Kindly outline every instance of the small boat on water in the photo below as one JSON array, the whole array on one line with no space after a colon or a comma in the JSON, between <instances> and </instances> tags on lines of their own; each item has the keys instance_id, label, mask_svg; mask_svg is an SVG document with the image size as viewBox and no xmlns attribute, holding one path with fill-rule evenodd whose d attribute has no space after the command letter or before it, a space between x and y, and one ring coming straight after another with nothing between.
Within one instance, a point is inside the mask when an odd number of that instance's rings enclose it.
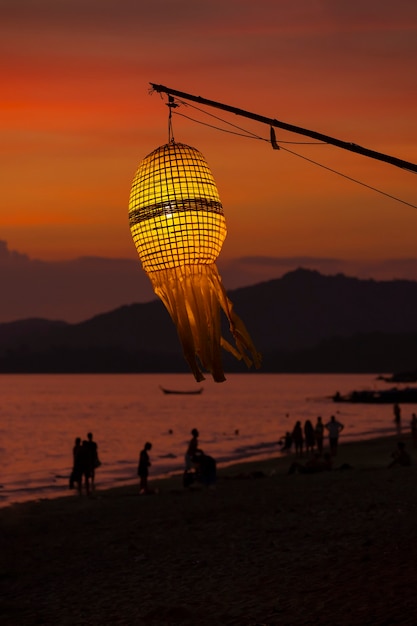
<instances>
[{"instance_id":1,"label":"small boat on water","mask_svg":"<svg viewBox=\"0 0 417 626\"><path fill-rule=\"evenodd\" d=\"M198 395L202 393L203 391L203 387L200 388L195 390L175 390L167 389L161 386L160 387L160 388L164 394L173 394L180 395L178 394L187 395Z\"/></svg>"},{"instance_id":2,"label":"small boat on water","mask_svg":"<svg viewBox=\"0 0 417 626\"><path fill-rule=\"evenodd\" d=\"M406 387L401 389L395 388L384 390L369 390L353 391L345 395L341 395L338 391L332 398L334 402L363 403L388 404L403 403L417 403L417 388Z\"/></svg>"},{"instance_id":3,"label":"small boat on water","mask_svg":"<svg viewBox=\"0 0 417 626\"><path fill-rule=\"evenodd\" d=\"M390 376L378 376L378 379L383 380L386 382L397 383L412 383L417 382L417 369L413 371L407 371L395 373Z\"/></svg>"}]
</instances>

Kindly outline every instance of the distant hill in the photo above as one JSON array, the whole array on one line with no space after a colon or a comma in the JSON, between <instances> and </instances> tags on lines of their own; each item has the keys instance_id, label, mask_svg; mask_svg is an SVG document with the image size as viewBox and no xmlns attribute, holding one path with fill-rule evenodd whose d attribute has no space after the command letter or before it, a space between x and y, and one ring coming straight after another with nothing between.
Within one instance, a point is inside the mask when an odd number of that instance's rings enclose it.
<instances>
[{"instance_id":1,"label":"distant hill","mask_svg":"<svg viewBox=\"0 0 417 626\"><path fill-rule=\"evenodd\" d=\"M315 271L299 269L274 280L228 292L237 313L244 321L259 351L263 353L263 371L358 371L381 372L415 369L417 361L417 282L404 280L392 281L361 280L343 275L324 276ZM125 306L77 324L35 319L0 324L0 372L67 372L188 371L172 321L161 302L155 301ZM246 371L246 367L224 353L226 371Z\"/></svg>"}]
</instances>

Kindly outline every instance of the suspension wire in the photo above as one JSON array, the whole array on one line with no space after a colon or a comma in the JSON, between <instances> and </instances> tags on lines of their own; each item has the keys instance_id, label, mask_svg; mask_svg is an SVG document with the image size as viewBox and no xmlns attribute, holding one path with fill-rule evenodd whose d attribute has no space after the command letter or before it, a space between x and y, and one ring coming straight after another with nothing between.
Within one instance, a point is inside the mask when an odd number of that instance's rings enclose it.
<instances>
[{"instance_id":1,"label":"suspension wire","mask_svg":"<svg viewBox=\"0 0 417 626\"><path fill-rule=\"evenodd\" d=\"M222 118L182 100L177 98L175 101L179 103L184 106L192 108L206 115L244 132L247 135L239 135L241 136L251 136L254 138L263 140L270 143L270 140L261 137L255 133L230 122ZM284 143L311 145L325 145L324 142L298 142L294 141L290 142L288 141ZM198 123L205 124L194 119L190 117L189 119ZM240 133L233 133L230 131L223 131L238 135ZM219 130L223 130L217 127L213 126L213 128L217 128ZM182 114L184 117L188 117L186 115ZM209 123L205 125L210 126ZM182 115L180 114L177 112L178 115Z\"/></svg>"},{"instance_id":2,"label":"suspension wire","mask_svg":"<svg viewBox=\"0 0 417 626\"><path fill-rule=\"evenodd\" d=\"M175 112L175 115L185 118L191 121L201 125L230 134L243 137L249 139L254 139L263 141L267 141L269 144L269 140L263 138L259 136L257 136L252 133L249 134L239 133L235 131L224 129L214 125L206 123L191 117L179 112Z\"/></svg>"},{"instance_id":3,"label":"suspension wire","mask_svg":"<svg viewBox=\"0 0 417 626\"><path fill-rule=\"evenodd\" d=\"M204 114L232 127L242 131L248 135L250 135L254 138L259 139L261 138L255 133L251 131L247 130L213 114L203 110L193 105L181 100L177 100L183 105L192 108Z\"/></svg>"},{"instance_id":4,"label":"suspension wire","mask_svg":"<svg viewBox=\"0 0 417 626\"><path fill-rule=\"evenodd\" d=\"M353 182L412 208L417 209L417 205L408 202L363 182L356 179L307 157L282 146L283 143L287 144L318 145L324 146L329 145L324 142L293 142L277 140L278 146L283 150L310 163ZM222 132L239 136L249 139L254 139L270 143L270 139L259 136L254 133L229 122L217 116L207 113L211 117L212 117L244 132L240 133L222 128L193 118L175 110L175 114L194 122ZM207 112L201 110L196 107L192 107L204 113Z\"/></svg>"},{"instance_id":5,"label":"suspension wire","mask_svg":"<svg viewBox=\"0 0 417 626\"><path fill-rule=\"evenodd\" d=\"M240 133L222 128L197 119L189 116L183 113L177 111L173 114L184 118L201 125L223 132L237 136L240 136L249 139L254 139L266 142L266 143L270 144L271 140L257 135L251 131L242 128L244 132ZM280 144L303 145L329 145L322 142L304 142L286 141L280 139L278 143ZM236 128L241 128L225 120L223 120L215 116L211 116L221 121Z\"/></svg>"},{"instance_id":6,"label":"suspension wire","mask_svg":"<svg viewBox=\"0 0 417 626\"><path fill-rule=\"evenodd\" d=\"M338 171L334 169L317 162L309 158L299 154L287 148L280 146L282 150L309 162L324 169L336 174L353 182L376 192L389 198L399 202L413 208L417 209L417 205L408 202L392 195L368 184L353 178Z\"/></svg>"}]
</instances>

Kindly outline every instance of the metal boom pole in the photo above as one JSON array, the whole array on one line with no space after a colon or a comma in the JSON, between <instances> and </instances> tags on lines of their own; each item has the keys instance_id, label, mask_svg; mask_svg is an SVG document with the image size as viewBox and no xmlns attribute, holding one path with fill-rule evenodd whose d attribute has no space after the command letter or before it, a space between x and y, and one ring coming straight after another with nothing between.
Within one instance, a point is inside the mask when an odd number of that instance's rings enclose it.
<instances>
[{"instance_id":1,"label":"metal boom pole","mask_svg":"<svg viewBox=\"0 0 417 626\"><path fill-rule=\"evenodd\" d=\"M331 144L343 149L363 155L367 157L379 160L409 171L417 173L417 165L413 163L388 155L365 148L354 143L347 142L316 132L270 118L246 111L245 110L183 92L160 85L150 83L152 90L196 102L200 104L213 107L224 110L237 115L249 118L273 127L277 127L287 131L307 136L327 144Z\"/></svg>"}]
</instances>

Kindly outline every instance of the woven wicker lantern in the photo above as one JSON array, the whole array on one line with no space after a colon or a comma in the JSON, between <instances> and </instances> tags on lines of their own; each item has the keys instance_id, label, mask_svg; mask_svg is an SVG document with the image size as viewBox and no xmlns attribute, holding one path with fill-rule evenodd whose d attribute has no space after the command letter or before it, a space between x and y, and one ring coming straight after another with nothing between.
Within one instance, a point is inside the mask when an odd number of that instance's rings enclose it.
<instances>
[{"instance_id":1,"label":"woven wicker lantern","mask_svg":"<svg viewBox=\"0 0 417 626\"><path fill-rule=\"evenodd\" d=\"M161 298L176 326L185 357L197 382L204 379L201 367L210 372L217 382L225 380L221 358L221 347L230 351L239 359L244 359L248 366L254 363L257 368L260 364L260 358L243 323L233 311L233 306L226 294L215 264L226 236L226 225L223 210L214 179L202 154L193 147L172 141L147 155L140 164L133 181L129 204L129 220L132 236L144 269L151 280L155 293ZM236 347L224 340L221 335L220 306L227 316Z\"/></svg>"}]
</instances>

